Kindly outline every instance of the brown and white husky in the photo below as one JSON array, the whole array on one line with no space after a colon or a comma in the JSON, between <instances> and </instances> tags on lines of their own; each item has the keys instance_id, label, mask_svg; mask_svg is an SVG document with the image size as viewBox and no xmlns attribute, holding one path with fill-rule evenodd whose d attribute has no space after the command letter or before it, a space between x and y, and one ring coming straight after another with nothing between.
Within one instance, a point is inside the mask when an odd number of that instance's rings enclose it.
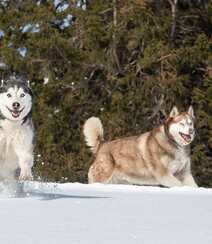
<instances>
[{"instance_id":1,"label":"brown and white husky","mask_svg":"<svg viewBox=\"0 0 212 244\"><path fill-rule=\"evenodd\" d=\"M87 145L89 146L94 155L94 160L89 170L88 175L89 183L96 183L94 182L117 184L161 185L167 187L182 186L189 186L198 187L191 173L190 144L193 140L195 135L194 122L194 112L192 106L190 106L187 112L179 113L177 107L174 106L169 116L163 124L156 128L150 131L137 136L128 137L121 139L105 142L103 138L103 129L101 121L97 117L92 117L87 120L84 125L84 134Z\"/></svg>"}]
</instances>

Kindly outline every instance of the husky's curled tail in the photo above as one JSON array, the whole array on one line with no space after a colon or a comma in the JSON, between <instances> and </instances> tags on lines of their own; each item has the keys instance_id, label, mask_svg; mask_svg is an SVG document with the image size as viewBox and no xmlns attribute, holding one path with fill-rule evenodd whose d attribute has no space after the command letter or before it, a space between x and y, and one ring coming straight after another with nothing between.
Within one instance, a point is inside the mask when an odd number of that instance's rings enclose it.
<instances>
[{"instance_id":1,"label":"husky's curled tail","mask_svg":"<svg viewBox=\"0 0 212 244\"><path fill-rule=\"evenodd\" d=\"M90 117L85 123L83 129L83 131L85 138L86 143L90 148L92 152L93 153L95 154L98 150L100 144L103 140L103 127L101 122L99 118L95 117Z\"/></svg>"}]
</instances>

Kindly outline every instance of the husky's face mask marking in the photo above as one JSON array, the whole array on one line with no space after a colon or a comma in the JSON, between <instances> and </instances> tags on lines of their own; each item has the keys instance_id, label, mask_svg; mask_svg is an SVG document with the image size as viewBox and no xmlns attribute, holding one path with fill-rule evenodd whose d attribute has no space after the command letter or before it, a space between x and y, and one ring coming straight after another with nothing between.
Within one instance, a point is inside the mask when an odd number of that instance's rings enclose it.
<instances>
[{"instance_id":1,"label":"husky's face mask marking","mask_svg":"<svg viewBox=\"0 0 212 244\"><path fill-rule=\"evenodd\" d=\"M17 121L22 120L27 116L31 109L32 105L32 98L31 96L24 87L16 85L10 87L1 93L0 94L0 110L3 116L8 119L10 120Z\"/></svg>"},{"instance_id":2,"label":"husky's face mask marking","mask_svg":"<svg viewBox=\"0 0 212 244\"><path fill-rule=\"evenodd\" d=\"M185 113L179 113L176 107L173 108L170 114L170 118L172 118L172 120L170 123L169 128L169 132L174 140L175 140L177 144L181 146L185 146L191 143L193 140L195 136L194 119L194 115L193 108L190 106L188 111Z\"/></svg>"}]
</instances>

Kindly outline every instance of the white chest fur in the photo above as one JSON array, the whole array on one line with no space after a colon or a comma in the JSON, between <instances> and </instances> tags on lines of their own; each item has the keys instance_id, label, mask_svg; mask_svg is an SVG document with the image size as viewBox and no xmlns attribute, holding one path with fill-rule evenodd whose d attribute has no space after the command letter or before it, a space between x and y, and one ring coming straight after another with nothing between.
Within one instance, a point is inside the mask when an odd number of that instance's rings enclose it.
<instances>
[{"instance_id":1,"label":"white chest fur","mask_svg":"<svg viewBox=\"0 0 212 244\"><path fill-rule=\"evenodd\" d=\"M4 119L6 120L0 120L0 153L1 151L0 158L0 178L8 178L13 177L15 169L20 166L21 171L20 178L31 178L31 168L33 164L33 129L31 124L29 123L22 124L22 121L18 121L16 122Z\"/></svg>"},{"instance_id":2,"label":"white chest fur","mask_svg":"<svg viewBox=\"0 0 212 244\"><path fill-rule=\"evenodd\" d=\"M10 143L17 135L20 131L21 126L21 122L17 121L19 122L12 122L8 120L0 120L0 141L4 140L8 146L9 143L10 145Z\"/></svg>"},{"instance_id":3,"label":"white chest fur","mask_svg":"<svg viewBox=\"0 0 212 244\"><path fill-rule=\"evenodd\" d=\"M8 152L8 150L18 151L16 150L22 150L24 153L27 149L28 151L32 150L33 144L32 146L33 134L33 129L30 125L26 124L22 124L22 121L16 122L15 123L8 120L0 120L0 146L5 145L7 150L3 153Z\"/></svg>"},{"instance_id":4,"label":"white chest fur","mask_svg":"<svg viewBox=\"0 0 212 244\"><path fill-rule=\"evenodd\" d=\"M175 156L173 160L171 160L168 164L168 168L172 174L175 174L179 172L185 168L187 167L190 162L190 160L189 156L185 151L184 149L179 149L175 154Z\"/></svg>"},{"instance_id":5,"label":"white chest fur","mask_svg":"<svg viewBox=\"0 0 212 244\"><path fill-rule=\"evenodd\" d=\"M22 121L13 122L9 120L5 119L4 120L0 120L0 126L3 131L7 133L8 131L8 133L12 131L17 130L19 127L20 129L20 127L22 123Z\"/></svg>"}]
</instances>

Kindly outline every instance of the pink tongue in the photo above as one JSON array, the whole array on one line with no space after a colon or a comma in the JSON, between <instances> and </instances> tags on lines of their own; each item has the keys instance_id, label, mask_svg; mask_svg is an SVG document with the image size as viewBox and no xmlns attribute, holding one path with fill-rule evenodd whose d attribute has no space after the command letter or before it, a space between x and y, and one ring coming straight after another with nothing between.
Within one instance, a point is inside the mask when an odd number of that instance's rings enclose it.
<instances>
[{"instance_id":1,"label":"pink tongue","mask_svg":"<svg viewBox=\"0 0 212 244\"><path fill-rule=\"evenodd\" d=\"M12 112L12 116L14 117L18 117L19 115L19 113L17 112Z\"/></svg>"},{"instance_id":2,"label":"pink tongue","mask_svg":"<svg viewBox=\"0 0 212 244\"><path fill-rule=\"evenodd\" d=\"M190 140L191 139L190 135L183 135L183 138L186 140Z\"/></svg>"}]
</instances>

